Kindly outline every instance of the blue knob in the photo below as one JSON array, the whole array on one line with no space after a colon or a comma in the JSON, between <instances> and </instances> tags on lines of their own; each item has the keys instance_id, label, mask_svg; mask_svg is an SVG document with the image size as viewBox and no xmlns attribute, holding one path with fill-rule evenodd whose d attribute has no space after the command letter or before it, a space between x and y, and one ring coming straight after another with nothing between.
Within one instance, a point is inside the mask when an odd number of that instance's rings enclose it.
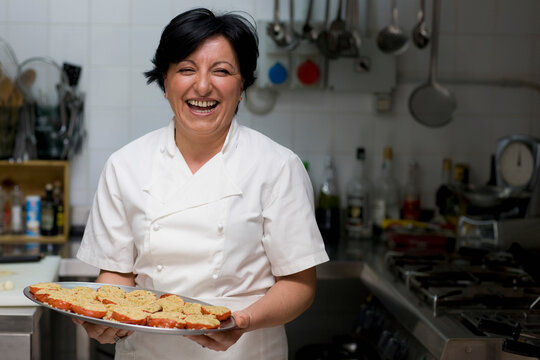
<instances>
[{"instance_id":1,"label":"blue knob","mask_svg":"<svg viewBox=\"0 0 540 360\"><path fill-rule=\"evenodd\" d=\"M287 70L280 62L277 62L269 69L268 74L270 81L275 84L280 84L284 83L287 79L288 75Z\"/></svg>"}]
</instances>

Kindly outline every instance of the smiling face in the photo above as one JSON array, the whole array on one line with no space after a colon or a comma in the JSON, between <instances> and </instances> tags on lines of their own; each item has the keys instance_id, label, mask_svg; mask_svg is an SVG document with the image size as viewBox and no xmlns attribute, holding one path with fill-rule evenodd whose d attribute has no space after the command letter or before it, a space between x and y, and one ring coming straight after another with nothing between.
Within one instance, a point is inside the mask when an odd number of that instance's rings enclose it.
<instances>
[{"instance_id":1,"label":"smiling face","mask_svg":"<svg viewBox=\"0 0 540 360\"><path fill-rule=\"evenodd\" d=\"M170 65L164 80L165 94L175 115L177 140L180 136L185 139L220 139L224 141L236 109L240 100L243 87L243 81L240 71L239 63L235 52L230 43L225 37L219 35L207 39L201 43L197 49L186 58L178 63Z\"/></svg>"}]
</instances>

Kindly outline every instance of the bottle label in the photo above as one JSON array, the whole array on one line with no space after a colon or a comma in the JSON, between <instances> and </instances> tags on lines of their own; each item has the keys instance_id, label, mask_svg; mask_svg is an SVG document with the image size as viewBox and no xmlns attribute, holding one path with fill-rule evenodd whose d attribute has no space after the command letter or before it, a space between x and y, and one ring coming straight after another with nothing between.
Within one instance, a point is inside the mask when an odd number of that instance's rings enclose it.
<instances>
[{"instance_id":1,"label":"bottle label","mask_svg":"<svg viewBox=\"0 0 540 360\"><path fill-rule=\"evenodd\" d=\"M347 219L347 225L353 227L360 227L364 225L366 220L365 205L365 196L348 196Z\"/></svg>"},{"instance_id":2,"label":"bottle label","mask_svg":"<svg viewBox=\"0 0 540 360\"><path fill-rule=\"evenodd\" d=\"M420 213L421 208L420 199L416 197L408 197L404 199L403 206L403 217L404 219L413 220L418 220Z\"/></svg>"},{"instance_id":3,"label":"bottle label","mask_svg":"<svg viewBox=\"0 0 540 360\"><path fill-rule=\"evenodd\" d=\"M65 221L64 218L64 214L63 207L61 207L59 206L57 210L56 219L56 226L59 232L61 232L63 229Z\"/></svg>"},{"instance_id":4,"label":"bottle label","mask_svg":"<svg viewBox=\"0 0 540 360\"><path fill-rule=\"evenodd\" d=\"M41 220L41 226L44 231L50 231L54 229L55 222L54 215L54 209L50 208L44 208L42 209Z\"/></svg>"},{"instance_id":5,"label":"bottle label","mask_svg":"<svg viewBox=\"0 0 540 360\"><path fill-rule=\"evenodd\" d=\"M384 200L382 199L375 199L373 203L373 220L376 225L381 226L382 226L383 220L385 219L386 211L386 204Z\"/></svg>"},{"instance_id":6,"label":"bottle label","mask_svg":"<svg viewBox=\"0 0 540 360\"><path fill-rule=\"evenodd\" d=\"M15 233L19 233L22 232L23 228L22 219L22 207L20 206L16 206L16 205L11 207L11 231Z\"/></svg>"}]
</instances>

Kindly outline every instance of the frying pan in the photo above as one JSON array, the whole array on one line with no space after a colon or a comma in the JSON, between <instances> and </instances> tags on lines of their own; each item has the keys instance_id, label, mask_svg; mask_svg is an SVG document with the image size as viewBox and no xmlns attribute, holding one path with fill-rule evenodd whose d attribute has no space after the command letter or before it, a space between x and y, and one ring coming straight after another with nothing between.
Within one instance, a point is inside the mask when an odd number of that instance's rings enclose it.
<instances>
[{"instance_id":1,"label":"frying pan","mask_svg":"<svg viewBox=\"0 0 540 360\"><path fill-rule=\"evenodd\" d=\"M425 84L418 86L412 93L409 99L409 109L412 116L420 123L429 127L440 127L449 123L452 119L457 106L454 95L448 90L436 82L438 42L439 26L440 4L440 0L434 0L433 9L432 36L430 66L428 80Z\"/></svg>"}]
</instances>

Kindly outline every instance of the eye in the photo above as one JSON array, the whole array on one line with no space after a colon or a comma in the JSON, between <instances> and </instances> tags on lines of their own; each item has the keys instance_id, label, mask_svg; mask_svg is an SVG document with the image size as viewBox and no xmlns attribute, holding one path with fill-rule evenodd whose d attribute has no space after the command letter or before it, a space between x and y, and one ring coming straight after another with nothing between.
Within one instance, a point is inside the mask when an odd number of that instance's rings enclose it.
<instances>
[{"instance_id":1,"label":"eye","mask_svg":"<svg viewBox=\"0 0 540 360\"><path fill-rule=\"evenodd\" d=\"M213 71L215 72L215 73L222 76L229 75L231 74L229 70L223 68L219 68Z\"/></svg>"},{"instance_id":2,"label":"eye","mask_svg":"<svg viewBox=\"0 0 540 360\"><path fill-rule=\"evenodd\" d=\"M187 67L183 67L179 69L178 68L178 72L182 74L189 74L194 72L195 70L193 68Z\"/></svg>"}]
</instances>

